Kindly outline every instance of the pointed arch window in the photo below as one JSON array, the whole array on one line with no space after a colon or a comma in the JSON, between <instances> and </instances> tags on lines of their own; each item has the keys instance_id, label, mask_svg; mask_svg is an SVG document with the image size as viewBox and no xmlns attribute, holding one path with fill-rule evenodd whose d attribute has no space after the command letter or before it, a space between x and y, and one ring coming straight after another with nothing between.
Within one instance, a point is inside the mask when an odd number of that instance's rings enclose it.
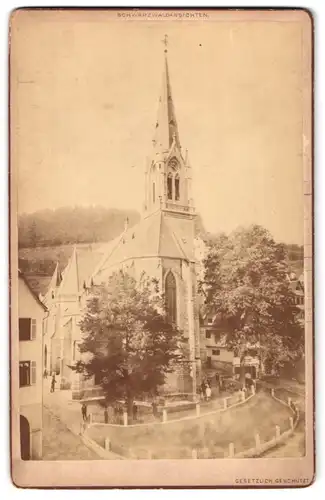
<instances>
[{"instance_id":1,"label":"pointed arch window","mask_svg":"<svg viewBox=\"0 0 325 500\"><path fill-rule=\"evenodd\" d=\"M177 319L177 303L176 286L176 282L174 274L170 271L169 271L166 278L165 285L166 308L167 318L170 323L176 323Z\"/></svg>"},{"instance_id":2,"label":"pointed arch window","mask_svg":"<svg viewBox=\"0 0 325 500\"><path fill-rule=\"evenodd\" d=\"M173 174L169 173L167 179L167 194L168 200L172 200L172 193L173 189L172 186L173 182L172 175Z\"/></svg>"},{"instance_id":3,"label":"pointed arch window","mask_svg":"<svg viewBox=\"0 0 325 500\"><path fill-rule=\"evenodd\" d=\"M176 174L175 179L175 200L178 201L179 201L180 197L180 180L178 174Z\"/></svg>"}]
</instances>

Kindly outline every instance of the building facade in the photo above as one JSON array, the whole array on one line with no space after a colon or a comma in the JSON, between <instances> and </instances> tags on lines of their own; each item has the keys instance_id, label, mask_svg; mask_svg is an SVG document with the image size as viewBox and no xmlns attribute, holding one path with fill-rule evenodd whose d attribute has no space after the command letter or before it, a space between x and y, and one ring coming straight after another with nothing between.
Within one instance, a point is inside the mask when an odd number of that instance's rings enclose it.
<instances>
[{"instance_id":1,"label":"building facade","mask_svg":"<svg viewBox=\"0 0 325 500\"><path fill-rule=\"evenodd\" d=\"M47 314L47 310L45 306L33 292L23 274L19 271L19 333L19 393L20 415L20 432L21 458L24 460L34 460L41 459L42 455L42 381L43 373L42 342L44 323Z\"/></svg>"},{"instance_id":2,"label":"building facade","mask_svg":"<svg viewBox=\"0 0 325 500\"><path fill-rule=\"evenodd\" d=\"M138 280L143 273L157 279L161 291L165 292L167 313L171 322L175 323L183 332L188 344L188 359L168 379L166 390L186 392L196 392L200 379L200 350L199 299L197 293L197 265L195 253L195 221L196 215L191 193L192 171L188 158L188 154L181 146L171 87L167 56L165 50L162 87L159 100L158 115L145 173L145 194L144 211L141 221L135 226L129 228L127 222L121 235L103 247L99 253L93 255L93 263L85 270L81 270L79 255L76 248L60 280L56 269L44 302L49 309L48 327L44 344L46 367L49 372L55 372L60 379L60 388L72 389L72 398L79 399L85 396L86 391L95 393L86 382L69 368L80 356L78 345L82 339L78 324L87 301L87 296L93 285L105 283L113 272L122 269Z\"/></svg>"}]
</instances>

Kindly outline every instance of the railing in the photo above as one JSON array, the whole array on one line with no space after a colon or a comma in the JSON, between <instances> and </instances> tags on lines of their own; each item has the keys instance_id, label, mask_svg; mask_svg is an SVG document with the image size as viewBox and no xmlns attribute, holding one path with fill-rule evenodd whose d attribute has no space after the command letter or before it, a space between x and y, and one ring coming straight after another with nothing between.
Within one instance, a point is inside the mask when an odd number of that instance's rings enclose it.
<instances>
[{"instance_id":1,"label":"railing","mask_svg":"<svg viewBox=\"0 0 325 500\"><path fill-rule=\"evenodd\" d=\"M265 453L281 444L285 443L293 434L300 420L300 412L297 404L289 397L285 400L281 398L288 392L280 388L277 389L271 388L271 397L289 409L292 416L289 417L287 421L282 424L282 428L278 425L275 426L273 435L270 439L264 440L257 431L254 437L255 441L255 446L239 453L235 453L235 447L234 443L229 443L229 451L228 456L238 458L250 458L262 456Z\"/></svg>"},{"instance_id":2,"label":"railing","mask_svg":"<svg viewBox=\"0 0 325 500\"><path fill-rule=\"evenodd\" d=\"M166 202L162 204L162 208L163 208L174 211L180 211L190 213L195 213L195 211L194 207L186 205L181 205L177 203L170 202Z\"/></svg>"},{"instance_id":3,"label":"railing","mask_svg":"<svg viewBox=\"0 0 325 500\"><path fill-rule=\"evenodd\" d=\"M247 436L243 451L236 450L236 443L216 442L212 439L194 446L174 446L171 441L168 447L166 438L166 446L161 449L146 449L121 442L123 434L113 432L112 439L103 431L104 425L92 426L88 430L98 431L101 438L88 436L90 440L96 439L96 446L101 445L102 453L112 452L117 453L121 458L136 459L189 458L195 459L206 458L244 458L261 456L267 451L283 443L292 436L299 421L299 408L289 397L285 401L279 398L283 396L281 389L277 398L276 391L272 390L271 396L290 410L291 415L281 426L277 425L271 430L271 436L266 437L264 432L259 433L258 428L253 436ZM251 399L255 394L255 388L252 386L251 393L248 397L243 393L235 394L227 398L220 400L221 408L207 413L203 411L203 405L197 404L195 416L190 416L175 420L167 420L153 423L162 424L161 431L165 430L168 436L169 424L178 426L177 422L200 422L203 417L202 425L206 425L206 417L213 414L230 409ZM145 433L152 432L156 426L148 422L147 426L142 424L130 425L124 423L125 432L138 433L142 427ZM184 428L179 426L177 432L184 432ZM176 426L172 431L176 433Z\"/></svg>"},{"instance_id":4,"label":"railing","mask_svg":"<svg viewBox=\"0 0 325 500\"><path fill-rule=\"evenodd\" d=\"M188 412L187 416L175 419L173 413L169 418L165 407L161 417L152 422L136 423L125 421L123 425L117 424L99 425L93 419L87 431L88 438L93 440L108 452L113 452L125 458L134 459L192 458L214 458L226 456L227 450L214 443L209 449L203 446L196 449L186 443L178 445L173 442L172 436L184 434L191 435L194 428L200 428L202 433L206 427L210 427L211 418L251 400L255 395L255 388L251 389L251 394L247 395L242 392L220 399L219 404L211 408L207 408L205 403L196 403L194 411ZM135 443L133 437L137 437L136 442L141 434L147 439L150 434L153 443L161 442L162 446L155 446L151 450L149 446Z\"/></svg>"}]
</instances>

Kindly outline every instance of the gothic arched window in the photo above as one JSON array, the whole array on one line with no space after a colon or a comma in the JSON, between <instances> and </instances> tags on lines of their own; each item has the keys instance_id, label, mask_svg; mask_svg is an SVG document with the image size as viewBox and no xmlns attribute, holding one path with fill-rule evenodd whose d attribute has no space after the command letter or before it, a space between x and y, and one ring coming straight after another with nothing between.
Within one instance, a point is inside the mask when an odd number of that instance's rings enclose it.
<instances>
[{"instance_id":1,"label":"gothic arched window","mask_svg":"<svg viewBox=\"0 0 325 500\"><path fill-rule=\"evenodd\" d=\"M167 196L169 200L172 200L172 182L173 184L172 174L169 173L167 179Z\"/></svg>"},{"instance_id":2,"label":"gothic arched window","mask_svg":"<svg viewBox=\"0 0 325 500\"><path fill-rule=\"evenodd\" d=\"M165 285L166 310L168 321L172 323L176 323L177 319L177 308L176 285L176 281L173 273L169 271L166 278Z\"/></svg>"},{"instance_id":3,"label":"gothic arched window","mask_svg":"<svg viewBox=\"0 0 325 500\"><path fill-rule=\"evenodd\" d=\"M179 201L180 197L180 180L178 175L176 175L175 178L175 200L178 201Z\"/></svg>"}]
</instances>

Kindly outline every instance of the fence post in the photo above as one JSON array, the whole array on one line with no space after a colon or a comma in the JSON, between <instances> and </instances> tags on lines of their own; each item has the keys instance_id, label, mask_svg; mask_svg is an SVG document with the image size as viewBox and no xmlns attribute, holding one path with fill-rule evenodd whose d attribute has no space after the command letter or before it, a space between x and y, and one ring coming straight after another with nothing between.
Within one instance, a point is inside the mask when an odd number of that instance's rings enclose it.
<instances>
[{"instance_id":1,"label":"fence post","mask_svg":"<svg viewBox=\"0 0 325 500\"><path fill-rule=\"evenodd\" d=\"M293 430L294 426L294 422L293 417L289 417L290 428Z\"/></svg>"},{"instance_id":2,"label":"fence post","mask_svg":"<svg viewBox=\"0 0 325 500\"><path fill-rule=\"evenodd\" d=\"M227 400L225 397L223 401L224 403L224 409L227 409Z\"/></svg>"},{"instance_id":3,"label":"fence post","mask_svg":"<svg viewBox=\"0 0 325 500\"><path fill-rule=\"evenodd\" d=\"M271 395L273 398L275 394L274 389L273 387L271 390Z\"/></svg>"},{"instance_id":4,"label":"fence post","mask_svg":"<svg viewBox=\"0 0 325 500\"><path fill-rule=\"evenodd\" d=\"M255 388L254 383L251 387L251 394L254 395L255 395Z\"/></svg>"},{"instance_id":5,"label":"fence post","mask_svg":"<svg viewBox=\"0 0 325 500\"><path fill-rule=\"evenodd\" d=\"M126 426L128 425L128 415L126 411L124 411L123 414L123 425Z\"/></svg>"},{"instance_id":6,"label":"fence post","mask_svg":"<svg viewBox=\"0 0 325 500\"><path fill-rule=\"evenodd\" d=\"M261 446L260 437L259 433L256 433L255 436L255 445L258 450Z\"/></svg>"},{"instance_id":7,"label":"fence post","mask_svg":"<svg viewBox=\"0 0 325 500\"><path fill-rule=\"evenodd\" d=\"M196 449L192 449L192 459L197 459L197 450Z\"/></svg>"},{"instance_id":8,"label":"fence post","mask_svg":"<svg viewBox=\"0 0 325 500\"><path fill-rule=\"evenodd\" d=\"M91 413L89 413L89 418L88 421L90 425L93 421L93 414Z\"/></svg>"},{"instance_id":9,"label":"fence post","mask_svg":"<svg viewBox=\"0 0 325 500\"><path fill-rule=\"evenodd\" d=\"M196 416L199 417L200 415L200 404L198 403L196 403Z\"/></svg>"},{"instance_id":10,"label":"fence post","mask_svg":"<svg viewBox=\"0 0 325 500\"><path fill-rule=\"evenodd\" d=\"M163 409L162 415L163 417L163 421L164 423L167 422L167 411L164 407Z\"/></svg>"},{"instance_id":11,"label":"fence post","mask_svg":"<svg viewBox=\"0 0 325 500\"><path fill-rule=\"evenodd\" d=\"M277 441L280 437L281 433L280 426L276 425L275 428L275 435Z\"/></svg>"},{"instance_id":12,"label":"fence post","mask_svg":"<svg viewBox=\"0 0 325 500\"><path fill-rule=\"evenodd\" d=\"M234 457L234 443L232 442L230 443L229 444L229 451L228 456L230 457Z\"/></svg>"},{"instance_id":13,"label":"fence post","mask_svg":"<svg viewBox=\"0 0 325 500\"><path fill-rule=\"evenodd\" d=\"M105 440L105 450L110 451L111 447L110 439L107 437Z\"/></svg>"}]
</instances>

